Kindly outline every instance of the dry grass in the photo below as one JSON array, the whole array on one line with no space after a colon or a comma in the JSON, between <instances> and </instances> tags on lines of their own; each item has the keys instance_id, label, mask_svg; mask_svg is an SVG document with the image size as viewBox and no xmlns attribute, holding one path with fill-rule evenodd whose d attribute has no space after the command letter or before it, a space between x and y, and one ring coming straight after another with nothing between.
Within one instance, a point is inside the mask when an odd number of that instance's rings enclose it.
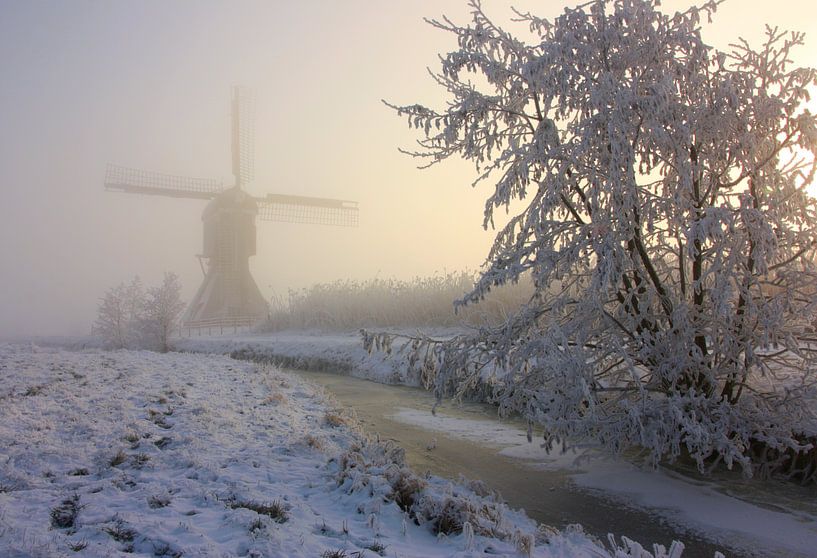
<instances>
[{"instance_id":1,"label":"dry grass","mask_svg":"<svg viewBox=\"0 0 817 558\"><path fill-rule=\"evenodd\" d=\"M276 406L285 403L286 399L285 395L279 392L274 392L263 400L261 404L264 405L271 405Z\"/></svg>"},{"instance_id":2,"label":"dry grass","mask_svg":"<svg viewBox=\"0 0 817 558\"><path fill-rule=\"evenodd\" d=\"M288 508L289 506L279 500L274 500L268 504L261 503L253 501L235 500L231 500L226 503L232 509L242 508L251 510L260 515L265 515L269 517L274 521L278 523L284 523L289 519Z\"/></svg>"},{"instance_id":3,"label":"dry grass","mask_svg":"<svg viewBox=\"0 0 817 558\"><path fill-rule=\"evenodd\" d=\"M36 396L40 394L41 394L45 387L44 385L39 385L35 386L31 386L25 391L24 396Z\"/></svg>"},{"instance_id":4,"label":"dry grass","mask_svg":"<svg viewBox=\"0 0 817 558\"><path fill-rule=\"evenodd\" d=\"M150 460L150 456L145 453L139 453L130 457L130 463L133 468L140 469L144 467Z\"/></svg>"},{"instance_id":5,"label":"dry grass","mask_svg":"<svg viewBox=\"0 0 817 558\"><path fill-rule=\"evenodd\" d=\"M112 525L103 529L111 538L118 542L131 543L133 542L137 534L135 530L134 530L123 521L117 520L112 523Z\"/></svg>"},{"instance_id":6,"label":"dry grass","mask_svg":"<svg viewBox=\"0 0 817 558\"><path fill-rule=\"evenodd\" d=\"M385 556L386 554L387 546L383 544L380 541L376 540L366 547L367 549L372 551L381 556Z\"/></svg>"},{"instance_id":7,"label":"dry grass","mask_svg":"<svg viewBox=\"0 0 817 558\"><path fill-rule=\"evenodd\" d=\"M427 482L406 469L391 469L386 476L392 488L391 499L405 512L409 512L422 492L427 486Z\"/></svg>"},{"instance_id":8,"label":"dry grass","mask_svg":"<svg viewBox=\"0 0 817 558\"><path fill-rule=\"evenodd\" d=\"M318 437L311 434L306 435L304 440L307 446L319 450L324 450L324 443L322 439Z\"/></svg>"},{"instance_id":9,"label":"dry grass","mask_svg":"<svg viewBox=\"0 0 817 558\"><path fill-rule=\"evenodd\" d=\"M81 508L78 495L62 500L60 504L51 509L50 515L52 527L59 529L69 529L75 527L76 518Z\"/></svg>"},{"instance_id":10,"label":"dry grass","mask_svg":"<svg viewBox=\"0 0 817 558\"><path fill-rule=\"evenodd\" d=\"M338 412L327 411L324 416L324 422L328 425L332 427L338 427L348 425L348 419L345 417L337 413Z\"/></svg>"},{"instance_id":11,"label":"dry grass","mask_svg":"<svg viewBox=\"0 0 817 558\"><path fill-rule=\"evenodd\" d=\"M152 509L158 509L166 507L172 502L169 496L165 494L161 494L159 495L154 495L150 496L147 500L148 506Z\"/></svg>"},{"instance_id":12,"label":"dry grass","mask_svg":"<svg viewBox=\"0 0 817 558\"><path fill-rule=\"evenodd\" d=\"M84 540L73 542L68 542L68 548L75 552L80 552L88 546L88 542Z\"/></svg>"},{"instance_id":13,"label":"dry grass","mask_svg":"<svg viewBox=\"0 0 817 558\"><path fill-rule=\"evenodd\" d=\"M309 288L290 292L288 301L273 300L269 320L258 327L262 331L278 331L288 329L304 329L343 330L378 327L449 327L463 324L474 325L498 324L528 300L533 292L532 282L526 279L517 284L495 288L481 303L461 308L456 313L452 303L474 287L475 275L468 272L443 274L406 281L390 279L373 279L366 281L340 281L315 285Z\"/></svg>"},{"instance_id":14,"label":"dry grass","mask_svg":"<svg viewBox=\"0 0 817 558\"><path fill-rule=\"evenodd\" d=\"M153 441L153 443L156 447L160 449L164 449L173 441L172 438L163 436Z\"/></svg>"},{"instance_id":15,"label":"dry grass","mask_svg":"<svg viewBox=\"0 0 817 558\"><path fill-rule=\"evenodd\" d=\"M124 451L120 450L110 459L109 463L111 467L116 467L121 464L125 462L127 458L127 453L126 455Z\"/></svg>"}]
</instances>

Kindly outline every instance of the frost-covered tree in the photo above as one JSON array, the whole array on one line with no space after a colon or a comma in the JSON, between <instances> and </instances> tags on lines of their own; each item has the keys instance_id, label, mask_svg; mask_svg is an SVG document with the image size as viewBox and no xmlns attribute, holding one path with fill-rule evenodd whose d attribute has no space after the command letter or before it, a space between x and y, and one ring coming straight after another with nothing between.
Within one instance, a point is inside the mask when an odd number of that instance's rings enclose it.
<instances>
[{"instance_id":1,"label":"frost-covered tree","mask_svg":"<svg viewBox=\"0 0 817 558\"><path fill-rule=\"evenodd\" d=\"M789 54L804 41L802 34L767 29L765 42L755 47L740 39L727 53L712 48L701 39L700 20L713 16L719 2L709 2L672 15L660 12L658 0L595 0L567 10L553 21L518 12L526 42L496 25L485 14L478 0L471 0L472 22L462 27L446 18L429 23L455 36L459 48L441 57L441 70L433 75L450 99L442 111L419 105L391 106L424 135L416 153L431 165L455 156L474 162L481 182L494 184L485 207L484 226L492 226L497 209L509 209L509 220L499 230L480 279L460 305L481 299L492 288L531 273L537 289L529 304L503 326L434 346L422 368L441 394L476 389L490 392L504 412L516 412L545 427L548 444L566 437L597 439L615 451L634 446L645 448L655 461L688 452L701 466L722 460L751 473L757 465L785 467L793 474L814 475L804 457L817 437L813 352L817 275L813 259L817 232L816 201L805 192L815 173L817 121L803 106L816 79L815 69L793 67ZM417 340L413 347L422 350L428 340Z\"/></svg>"},{"instance_id":2,"label":"frost-covered tree","mask_svg":"<svg viewBox=\"0 0 817 558\"><path fill-rule=\"evenodd\" d=\"M184 308L184 304L181 299L181 286L176 274L171 272L165 272L162 285L148 289L143 311L140 319L142 336L145 346L164 352L170 350L169 341L172 334L177 327L180 314Z\"/></svg>"},{"instance_id":3,"label":"frost-covered tree","mask_svg":"<svg viewBox=\"0 0 817 558\"><path fill-rule=\"evenodd\" d=\"M138 344L136 337L138 327L145 302L145 293L139 278L135 277L129 284L122 283L108 290L101 300L98 308L97 317L92 330L101 336L110 347L118 349L132 347Z\"/></svg>"},{"instance_id":4,"label":"frost-covered tree","mask_svg":"<svg viewBox=\"0 0 817 558\"><path fill-rule=\"evenodd\" d=\"M98 307L97 317L92 330L102 337L107 345L113 348L119 349L127 347L128 329L127 314L125 309L124 292L126 287L123 283L108 290L102 298Z\"/></svg>"},{"instance_id":5,"label":"frost-covered tree","mask_svg":"<svg viewBox=\"0 0 817 558\"><path fill-rule=\"evenodd\" d=\"M181 297L181 286L175 273L165 273L162 285L145 290L140 280L137 276L128 284L123 283L108 290L99 305L97 317L93 327L94 332L101 336L109 347L116 348L146 348L166 352L169 348L169 340L172 333L178 325L179 316L184 307Z\"/></svg>"}]
</instances>

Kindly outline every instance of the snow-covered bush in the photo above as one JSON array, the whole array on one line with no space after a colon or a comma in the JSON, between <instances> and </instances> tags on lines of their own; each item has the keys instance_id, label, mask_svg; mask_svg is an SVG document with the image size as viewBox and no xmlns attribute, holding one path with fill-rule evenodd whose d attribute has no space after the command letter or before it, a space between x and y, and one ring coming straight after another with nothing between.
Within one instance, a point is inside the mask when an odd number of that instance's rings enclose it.
<instances>
[{"instance_id":1,"label":"snow-covered bush","mask_svg":"<svg viewBox=\"0 0 817 558\"><path fill-rule=\"evenodd\" d=\"M119 349L137 346L138 323L141 317L145 303L145 293L139 278L135 277L129 284L122 283L108 290L101 300L98 308L97 317L92 329L97 334L101 336L109 347Z\"/></svg>"},{"instance_id":2,"label":"snow-covered bush","mask_svg":"<svg viewBox=\"0 0 817 558\"><path fill-rule=\"evenodd\" d=\"M184 307L180 297L181 287L177 276L173 273L165 273L162 284L145 292L138 277L134 278L130 284L121 284L110 289L101 300L93 330L96 334L101 336L110 348L144 348L166 352L169 348L169 338L178 325L179 316Z\"/></svg>"},{"instance_id":3,"label":"snow-covered bush","mask_svg":"<svg viewBox=\"0 0 817 558\"><path fill-rule=\"evenodd\" d=\"M419 338L417 351L435 345L428 362L439 395L488 384L503 413L514 412L545 426L548 445L568 437L598 440L617 452L632 445L646 449L655 461L689 453L702 468L717 460L751 473L759 460L780 468L810 449L817 436L813 350L817 281L813 250L817 241L817 205L805 190L814 177L817 121L804 106L817 75L814 69L793 67L789 53L804 42L801 34L768 29L765 42L756 49L741 40L726 53L708 46L701 37L700 20L712 17L719 3L711 1L676 14L661 13L658 0L593 0L548 21L528 13L517 14L532 40L525 42L496 25L485 14L478 0L471 0L472 22L464 27L446 19L429 23L456 36L458 48L441 58L442 68L434 77L450 98L442 112L416 104L392 107L424 136L415 155L431 165L454 156L474 162L480 178L494 185L485 207L484 226L493 226L496 208L508 208L512 216L499 231L479 281L460 304L479 302L490 290L531 272L536 290L529 303L503 325L439 344ZM797 473L814 478L815 462Z\"/></svg>"},{"instance_id":4,"label":"snow-covered bush","mask_svg":"<svg viewBox=\"0 0 817 558\"><path fill-rule=\"evenodd\" d=\"M139 322L140 331L144 347L164 352L169 351L169 339L178 326L180 315L185 306L181 299L181 287L177 275L171 272L166 272L161 285L149 289L145 298L144 308Z\"/></svg>"}]
</instances>

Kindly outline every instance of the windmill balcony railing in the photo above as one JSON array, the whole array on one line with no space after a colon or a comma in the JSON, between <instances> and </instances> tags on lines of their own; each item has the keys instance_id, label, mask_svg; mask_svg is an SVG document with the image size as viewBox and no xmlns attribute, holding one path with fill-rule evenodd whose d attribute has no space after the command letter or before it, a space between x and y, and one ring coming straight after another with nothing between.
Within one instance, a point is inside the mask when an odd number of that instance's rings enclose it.
<instances>
[{"instance_id":1,"label":"windmill balcony railing","mask_svg":"<svg viewBox=\"0 0 817 558\"><path fill-rule=\"evenodd\" d=\"M222 335L225 333L237 333L241 331L247 332L263 318L259 316L238 316L234 317L225 317L182 322L179 327L179 337L187 337L207 335Z\"/></svg>"}]
</instances>

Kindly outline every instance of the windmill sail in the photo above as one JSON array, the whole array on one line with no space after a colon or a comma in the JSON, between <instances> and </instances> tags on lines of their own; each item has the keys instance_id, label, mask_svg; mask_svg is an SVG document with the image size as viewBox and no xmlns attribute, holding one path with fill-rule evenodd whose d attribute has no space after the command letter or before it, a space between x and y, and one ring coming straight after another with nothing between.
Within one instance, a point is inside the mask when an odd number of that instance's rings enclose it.
<instances>
[{"instance_id":1,"label":"windmill sail","mask_svg":"<svg viewBox=\"0 0 817 558\"><path fill-rule=\"evenodd\" d=\"M265 197L255 199L258 209L258 217L262 220L284 222L331 225L354 227L358 225L359 213L357 202L344 200L275 194L269 194Z\"/></svg>"},{"instance_id":2,"label":"windmill sail","mask_svg":"<svg viewBox=\"0 0 817 558\"><path fill-rule=\"evenodd\" d=\"M201 199L211 199L226 189L221 181L212 179L185 177L135 169L112 164L108 164L105 179L105 189L110 190L131 193L168 196L173 197Z\"/></svg>"},{"instance_id":3,"label":"windmill sail","mask_svg":"<svg viewBox=\"0 0 817 558\"><path fill-rule=\"evenodd\" d=\"M250 90L240 87L234 87L232 97L232 169L235 179L236 187L240 188L254 180L254 155L255 143L254 132L255 110L255 100Z\"/></svg>"}]
</instances>

